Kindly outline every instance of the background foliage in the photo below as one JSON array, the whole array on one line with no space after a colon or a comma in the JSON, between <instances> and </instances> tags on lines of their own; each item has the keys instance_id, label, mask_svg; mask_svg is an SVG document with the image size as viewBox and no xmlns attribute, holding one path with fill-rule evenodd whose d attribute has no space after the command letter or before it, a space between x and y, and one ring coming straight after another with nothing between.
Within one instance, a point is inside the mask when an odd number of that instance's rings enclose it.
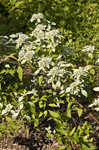
<instances>
[{"instance_id":1,"label":"background foliage","mask_svg":"<svg viewBox=\"0 0 99 150\"><path fill-rule=\"evenodd\" d=\"M39 0L33 1L35 0L13 0L9 1L7 0L3 0L5 1L1 1L1 2L5 8L3 10L3 14L2 11L2 6L1 9L1 17L3 18L3 22L2 27L0 32L2 33L2 28L4 28L3 33L3 34L7 34L14 33L20 31L26 32L28 27L29 28L30 28L29 23L29 19L33 13L41 12L49 19L47 20L53 21L57 23L57 26L65 36L65 40L70 42L69 43L69 44L74 43L75 48L76 47L80 47L81 48L82 46L92 44L97 46L95 47L99 47L98 42L98 35L97 31L99 27L99 6L97 0L72 0L74 1L68 0L52 0L54 1L48 0L42 0L44 1ZM5 25L4 24L9 24L9 26ZM17 27L18 24L18 29Z\"/></svg>"}]
</instances>

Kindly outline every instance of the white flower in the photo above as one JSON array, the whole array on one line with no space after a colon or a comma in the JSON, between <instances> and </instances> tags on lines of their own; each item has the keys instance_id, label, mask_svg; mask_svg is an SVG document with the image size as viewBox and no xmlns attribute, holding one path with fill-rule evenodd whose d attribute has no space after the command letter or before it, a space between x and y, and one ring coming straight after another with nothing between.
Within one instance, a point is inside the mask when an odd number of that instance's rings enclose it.
<instances>
[{"instance_id":1,"label":"white flower","mask_svg":"<svg viewBox=\"0 0 99 150\"><path fill-rule=\"evenodd\" d=\"M19 115L19 111L17 109L16 111L12 110L11 109L12 118L15 118Z\"/></svg>"},{"instance_id":2,"label":"white flower","mask_svg":"<svg viewBox=\"0 0 99 150\"><path fill-rule=\"evenodd\" d=\"M55 76L62 77L64 76L65 70L60 68L56 66L54 67L49 71L48 76L50 76L54 78Z\"/></svg>"},{"instance_id":3,"label":"white flower","mask_svg":"<svg viewBox=\"0 0 99 150\"><path fill-rule=\"evenodd\" d=\"M7 64L6 63L5 68L10 68L10 66L11 65Z\"/></svg>"},{"instance_id":4,"label":"white flower","mask_svg":"<svg viewBox=\"0 0 99 150\"><path fill-rule=\"evenodd\" d=\"M39 14L33 14L30 20L30 22L32 22L36 20L37 20L39 23L40 19L44 19L44 15L41 13L37 13Z\"/></svg>"},{"instance_id":5,"label":"white flower","mask_svg":"<svg viewBox=\"0 0 99 150\"><path fill-rule=\"evenodd\" d=\"M24 106L23 103L24 102L21 102L18 107L18 111L22 110Z\"/></svg>"},{"instance_id":6,"label":"white flower","mask_svg":"<svg viewBox=\"0 0 99 150\"><path fill-rule=\"evenodd\" d=\"M87 75L87 71L84 67L80 67L77 69L73 69L73 77L76 79L78 79L82 76L86 76Z\"/></svg>"},{"instance_id":7,"label":"white flower","mask_svg":"<svg viewBox=\"0 0 99 150\"><path fill-rule=\"evenodd\" d=\"M38 39L44 39L45 33L44 35L44 31L46 27L46 26L42 24L38 24L34 30L32 31L31 36L33 36L37 38Z\"/></svg>"},{"instance_id":8,"label":"white flower","mask_svg":"<svg viewBox=\"0 0 99 150\"><path fill-rule=\"evenodd\" d=\"M99 92L99 87L95 87L92 89L96 92Z\"/></svg>"},{"instance_id":9,"label":"white flower","mask_svg":"<svg viewBox=\"0 0 99 150\"><path fill-rule=\"evenodd\" d=\"M9 37L13 39L13 38L17 38L19 34L20 33L15 33L17 34L11 34Z\"/></svg>"},{"instance_id":10,"label":"white flower","mask_svg":"<svg viewBox=\"0 0 99 150\"><path fill-rule=\"evenodd\" d=\"M54 37L61 37L59 35L59 31L57 30L50 30L50 31L45 33L45 38L51 40L49 39L53 40Z\"/></svg>"},{"instance_id":11,"label":"white flower","mask_svg":"<svg viewBox=\"0 0 99 150\"><path fill-rule=\"evenodd\" d=\"M2 115L6 114L6 113L10 112L13 106L10 104L8 104L5 109L2 110Z\"/></svg>"},{"instance_id":12,"label":"white flower","mask_svg":"<svg viewBox=\"0 0 99 150\"><path fill-rule=\"evenodd\" d=\"M94 109L97 111L99 111L99 107Z\"/></svg>"},{"instance_id":13,"label":"white flower","mask_svg":"<svg viewBox=\"0 0 99 150\"><path fill-rule=\"evenodd\" d=\"M51 126L48 127L44 129L49 133L53 132L51 130Z\"/></svg>"},{"instance_id":14,"label":"white flower","mask_svg":"<svg viewBox=\"0 0 99 150\"><path fill-rule=\"evenodd\" d=\"M95 47L91 45L87 45L89 46L85 46L83 50L81 51L86 52L92 52L93 53L95 49Z\"/></svg>"},{"instance_id":15,"label":"white flower","mask_svg":"<svg viewBox=\"0 0 99 150\"><path fill-rule=\"evenodd\" d=\"M30 62L32 59L35 53L35 52L36 51L32 50L36 48L34 47L32 42L27 43L29 44L24 44L19 52L19 57L18 55L19 59L17 60L21 61L21 64L24 64L26 62Z\"/></svg>"},{"instance_id":16,"label":"white flower","mask_svg":"<svg viewBox=\"0 0 99 150\"><path fill-rule=\"evenodd\" d=\"M69 93L70 91L71 94L78 95L82 88L83 91L84 84L83 86L83 81L81 81L77 79L75 81L71 83L69 87L66 88L66 93Z\"/></svg>"},{"instance_id":17,"label":"white flower","mask_svg":"<svg viewBox=\"0 0 99 150\"><path fill-rule=\"evenodd\" d=\"M45 57L41 58L39 62L38 61L39 67L40 69L45 70L45 68L49 68L52 63L52 59L49 57Z\"/></svg>"},{"instance_id":18,"label":"white flower","mask_svg":"<svg viewBox=\"0 0 99 150\"><path fill-rule=\"evenodd\" d=\"M20 102L24 99L24 96L20 96L18 99L19 103Z\"/></svg>"},{"instance_id":19,"label":"white flower","mask_svg":"<svg viewBox=\"0 0 99 150\"><path fill-rule=\"evenodd\" d=\"M17 40L15 40L16 44L16 48L20 48L18 47L22 46L23 43L28 39L29 39L29 36L25 34L21 33L19 33L19 36Z\"/></svg>"},{"instance_id":20,"label":"white flower","mask_svg":"<svg viewBox=\"0 0 99 150\"><path fill-rule=\"evenodd\" d=\"M54 22L50 23L54 26L57 24Z\"/></svg>"},{"instance_id":21,"label":"white flower","mask_svg":"<svg viewBox=\"0 0 99 150\"><path fill-rule=\"evenodd\" d=\"M66 89L66 93L69 93L71 91L71 87L67 87Z\"/></svg>"},{"instance_id":22,"label":"white flower","mask_svg":"<svg viewBox=\"0 0 99 150\"><path fill-rule=\"evenodd\" d=\"M96 98L93 103L89 105L89 107L98 106L99 108L99 98Z\"/></svg>"},{"instance_id":23,"label":"white flower","mask_svg":"<svg viewBox=\"0 0 99 150\"><path fill-rule=\"evenodd\" d=\"M21 64L24 64L26 62L31 62L32 59L34 54L34 51L27 51L22 59Z\"/></svg>"}]
</instances>

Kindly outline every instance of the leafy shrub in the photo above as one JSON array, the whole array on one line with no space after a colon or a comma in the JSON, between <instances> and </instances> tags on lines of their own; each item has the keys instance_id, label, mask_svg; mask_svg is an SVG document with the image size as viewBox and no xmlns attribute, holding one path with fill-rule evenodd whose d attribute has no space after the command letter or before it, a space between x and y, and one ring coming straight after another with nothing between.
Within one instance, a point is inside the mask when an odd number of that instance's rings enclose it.
<instances>
[{"instance_id":1,"label":"leafy shrub","mask_svg":"<svg viewBox=\"0 0 99 150\"><path fill-rule=\"evenodd\" d=\"M39 13L33 15L31 19L31 25L33 29L30 33L26 34L22 33L18 33L7 36L0 36L0 50L5 49L5 51L9 52L9 55L5 56L4 55L0 62L1 63L0 78L0 114L3 124L3 119L9 117L15 120L27 121L32 124L33 128L41 130L40 125L46 121L46 126L45 130L48 136L53 137L53 136L57 137L58 141L65 145L61 149L73 149L73 146L77 146L83 149L87 148L96 149L92 144L92 140L88 140L91 127L85 122L82 126L81 124L76 128L73 122L73 115L76 115L79 119L84 111L74 103L73 99L89 101L90 93L92 96L92 89L87 87L91 84L93 88L94 86L95 66L96 57L94 52L97 50L92 46L88 46L79 52L67 47L62 41L64 37L55 28L55 22L50 22L45 18L43 14ZM13 48L13 54L11 51ZM72 123L70 126L70 121Z\"/></svg>"}]
</instances>

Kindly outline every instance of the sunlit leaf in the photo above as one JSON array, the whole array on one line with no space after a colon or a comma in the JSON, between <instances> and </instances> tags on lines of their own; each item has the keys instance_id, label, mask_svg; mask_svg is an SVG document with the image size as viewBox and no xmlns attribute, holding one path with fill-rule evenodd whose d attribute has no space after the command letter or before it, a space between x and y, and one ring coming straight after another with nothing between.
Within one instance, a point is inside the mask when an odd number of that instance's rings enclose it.
<instances>
[{"instance_id":1,"label":"sunlit leaf","mask_svg":"<svg viewBox=\"0 0 99 150\"><path fill-rule=\"evenodd\" d=\"M57 112L56 112L49 110L49 115L50 113L51 117L56 118L60 118L60 114Z\"/></svg>"},{"instance_id":2,"label":"sunlit leaf","mask_svg":"<svg viewBox=\"0 0 99 150\"><path fill-rule=\"evenodd\" d=\"M22 80L23 74L23 70L21 66L19 66L17 70L18 76L20 80L21 82Z\"/></svg>"},{"instance_id":3,"label":"sunlit leaf","mask_svg":"<svg viewBox=\"0 0 99 150\"><path fill-rule=\"evenodd\" d=\"M42 85L43 77L44 76L40 76L39 79L39 85L41 86Z\"/></svg>"},{"instance_id":4,"label":"sunlit leaf","mask_svg":"<svg viewBox=\"0 0 99 150\"><path fill-rule=\"evenodd\" d=\"M59 107L55 104L49 104L50 107Z\"/></svg>"}]
</instances>

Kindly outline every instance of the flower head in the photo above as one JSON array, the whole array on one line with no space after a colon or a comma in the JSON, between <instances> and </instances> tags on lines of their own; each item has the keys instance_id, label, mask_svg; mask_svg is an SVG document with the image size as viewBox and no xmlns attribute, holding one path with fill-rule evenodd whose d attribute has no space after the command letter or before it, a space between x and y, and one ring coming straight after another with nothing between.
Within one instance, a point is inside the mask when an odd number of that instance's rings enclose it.
<instances>
[{"instance_id":1,"label":"flower head","mask_svg":"<svg viewBox=\"0 0 99 150\"><path fill-rule=\"evenodd\" d=\"M86 52L92 52L93 53L95 49L95 47L91 45L87 45L89 46L85 46L83 50L81 51Z\"/></svg>"},{"instance_id":2,"label":"flower head","mask_svg":"<svg viewBox=\"0 0 99 150\"><path fill-rule=\"evenodd\" d=\"M36 19L39 23L40 21L40 19L44 19L44 17L42 13L37 13L39 14L33 14L30 20L30 22L34 22Z\"/></svg>"}]
</instances>

